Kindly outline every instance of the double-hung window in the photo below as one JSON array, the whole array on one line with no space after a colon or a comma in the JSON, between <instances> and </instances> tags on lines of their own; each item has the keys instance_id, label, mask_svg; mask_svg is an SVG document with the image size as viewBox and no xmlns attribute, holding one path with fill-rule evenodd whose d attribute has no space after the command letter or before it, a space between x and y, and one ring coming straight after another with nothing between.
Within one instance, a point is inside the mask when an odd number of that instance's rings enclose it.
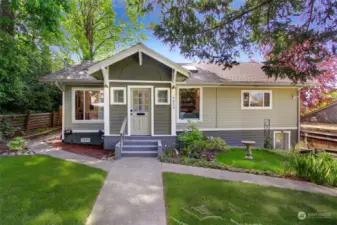
<instances>
[{"instance_id":1,"label":"double-hung window","mask_svg":"<svg viewBox=\"0 0 337 225\"><path fill-rule=\"evenodd\" d=\"M111 104L120 105L125 105L126 103L126 88L124 87L111 87Z\"/></svg>"},{"instance_id":2,"label":"double-hung window","mask_svg":"<svg viewBox=\"0 0 337 225\"><path fill-rule=\"evenodd\" d=\"M170 103L170 89L168 88L157 88L155 89L156 91L156 99L155 101L156 105L169 105Z\"/></svg>"},{"instance_id":3,"label":"double-hung window","mask_svg":"<svg viewBox=\"0 0 337 225\"><path fill-rule=\"evenodd\" d=\"M270 90L242 90L241 93L241 108L244 109L272 109L272 91Z\"/></svg>"},{"instance_id":4,"label":"double-hung window","mask_svg":"<svg viewBox=\"0 0 337 225\"><path fill-rule=\"evenodd\" d=\"M104 118L104 94L102 89L73 89L73 122L102 122Z\"/></svg>"},{"instance_id":5,"label":"double-hung window","mask_svg":"<svg viewBox=\"0 0 337 225\"><path fill-rule=\"evenodd\" d=\"M187 122L188 120L195 121L201 121L202 119L202 88L198 87L179 87L178 90L178 121L181 122Z\"/></svg>"}]
</instances>

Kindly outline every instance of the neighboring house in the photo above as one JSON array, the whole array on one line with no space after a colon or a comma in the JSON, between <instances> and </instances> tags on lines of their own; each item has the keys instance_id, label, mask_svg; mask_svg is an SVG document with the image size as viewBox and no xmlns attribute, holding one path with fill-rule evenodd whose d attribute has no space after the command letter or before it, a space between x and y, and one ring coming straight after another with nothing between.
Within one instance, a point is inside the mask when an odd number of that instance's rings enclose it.
<instances>
[{"instance_id":1,"label":"neighboring house","mask_svg":"<svg viewBox=\"0 0 337 225\"><path fill-rule=\"evenodd\" d=\"M230 145L241 145L241 140L249 140L256 141L256 146L263 146L266 132L269 133L275 148L289 149L291 145L298 143L299 137L299 100L298 96L300 87L292 85L290 80L275 80L267 77L262 70L260 63L242 63L229 70L219 65L201 63L177 64L142 44L138 44L105 60L96 63L87 61L75 66L71 66L43 77L41 81L54 82L62 89L63 99L63 119L62 138L64 142L77 143L98 144L103 143L105 149L114 149L116 145L121 140L120 133L124 122L129 147L122 148L127 153L131 153L137 149L141 149L145 153L151 153L144 148L151 147L150 141L159 140L165 145L173 145L176 141L176 135L188 127L188 121L196 122L196 126L208 136L217 136L222 138ZM149 140L149 143L144 142L144 146L132 146L129 141L140 136L144 140ZM270 121L270 125L265 125L265 121Z\"/></svg>"},{"instance_id":2,"label":"neighboring house","mask_svg":"<svg viewBox=\"0 0 337 225\"><path fill-rule=\"evenodd\" d=\"M305 115L301 118L301 122L320 123L326 123L333 124L337 124L337 102L335 102L330 104L325 107L312 112Z\"/></svg>"}]
</instances>

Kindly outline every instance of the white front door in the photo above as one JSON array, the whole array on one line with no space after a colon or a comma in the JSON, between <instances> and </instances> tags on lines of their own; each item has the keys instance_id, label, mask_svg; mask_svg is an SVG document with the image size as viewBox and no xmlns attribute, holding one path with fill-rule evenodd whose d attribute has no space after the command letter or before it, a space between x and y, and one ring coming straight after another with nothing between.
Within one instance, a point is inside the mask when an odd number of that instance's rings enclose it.
<instances>
[{"instance_id":1,"label":"white front door","mask_svg":"<svg viewBox=\"0 0 337 225\"><path fill-rule=\"evenodd\" d=\"M131 100L130 114L131 120L130 119L131 124L131 135L150 135L151 133L151 89L149 88L131 88L131 96L130 94Z\"/></svg>"}]
</instances>

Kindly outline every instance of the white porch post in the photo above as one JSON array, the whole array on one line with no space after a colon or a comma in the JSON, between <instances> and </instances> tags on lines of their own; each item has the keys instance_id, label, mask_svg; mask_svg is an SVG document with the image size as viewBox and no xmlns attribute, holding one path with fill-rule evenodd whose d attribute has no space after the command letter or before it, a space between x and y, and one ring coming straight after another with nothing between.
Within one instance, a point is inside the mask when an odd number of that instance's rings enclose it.
<instances>
[{"instance_id":1,"label":"white porch post","mask_svg":"<svg viewBox=\"0 0 337 225\"><path fill-rule=\"evenodd\" d=\"M110 91L109 78L109 67L106 67L101 69L103 74L104 82L104 133L105 135L109 135L110 133L110 120L109 116L110 108L110 96L109 89Z\"/></svg>"},{"instance_id":2,"label":"white porch post","mask_svg":"<svg viewBox=\"0 0 337 225\"><path fill-rule=\"evenodd\" d=\"M64 115L65 111L65 91L63 87L62 94L62 141L63 143L65 136L64 138L64 134L65 118L65 113Z\"/></svg>"},{"instance_id":3,"label":"white porch post","mask_svg":"<svg viewBox=\"0 0 337 225\"><path fill-rule=\"evenodd\" d=\"M176 75L177 71L173 69L172 74L171 92L171 135L176 135L176 114L177 116L176 109Z\"/></svg>"}]
</instances>

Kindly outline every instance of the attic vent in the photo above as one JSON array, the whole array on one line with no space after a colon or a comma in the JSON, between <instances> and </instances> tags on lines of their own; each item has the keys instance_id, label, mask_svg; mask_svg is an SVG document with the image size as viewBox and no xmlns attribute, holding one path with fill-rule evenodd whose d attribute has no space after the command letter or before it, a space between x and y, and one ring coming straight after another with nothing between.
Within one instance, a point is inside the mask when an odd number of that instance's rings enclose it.
<instances>
[{"instance_id":1,"label":"attic vent","mask_svg":"<svg viewBox=\"0 0 337 225\"><path fill-rule=\"evenodd\" d=\"M189 65L183 65L183 67L189 71L194 73L198 72L198 70L195 66Z\"/></svg>"}]
</instances>

